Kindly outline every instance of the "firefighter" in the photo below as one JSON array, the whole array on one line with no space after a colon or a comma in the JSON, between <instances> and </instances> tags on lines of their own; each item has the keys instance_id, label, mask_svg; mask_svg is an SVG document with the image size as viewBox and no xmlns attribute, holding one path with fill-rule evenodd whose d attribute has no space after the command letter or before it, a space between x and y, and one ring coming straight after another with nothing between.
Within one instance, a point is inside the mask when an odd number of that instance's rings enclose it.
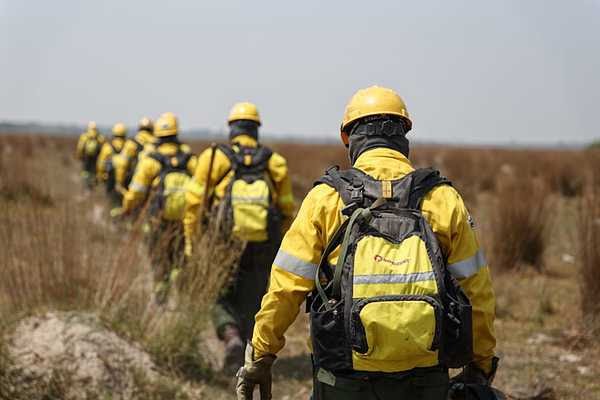
<instances>
[{"instance_id":1,"label":"firefighter","mask_svg":"<svg viewBox=\"0 0 600 400\"><path fill-rule=\"evenodd\" d=\"M180 142L178 138L178 120L173 113L168 112L161 115L155 124L156 148L139 161L128 189L123 199L122 209L118 211L119 216L130 214L143 204L147 197L151 222L150 227L149 251L154 272L156 302L161 304L166 300L168 292L183 265L184 254L183 217L185 202L185 194L184 189L195 169L196 159L188 145Z\"/></svg>"},{"instance_id":2,"label":"firefighter","mask_svg":"<svg viewBox=\"0 0 600 400\"><path fill-rule=\"evenodd\" d=\"M106 191L111 203L112 207L118 207L122 201L122 196L120 192L116 190L115 183L115 173L113 160L119 155L124 145L127 133L127 129L124 124L119 122L114 125L112 129L113 136L111 140L104 143L101 148L97 161L96 170L96 175L99 181L105 182L106 187Z\"/></svg>"},{"instance_id":3,"label":"firefighter","mask_svg":"<svg viewBox=\"0 0 600 400\"><path fill-rule=\"evenodd\" d=\"M123 193L128 187L138 162L142 158L144 154L148 154L154 150L154 143L156 139L153 133L154 129L152 120L148 117L144 117L139 121L137 134L132 138L127 139L124 145L122 152L114 160L115 169L116 189Z\"/></svg>"},{"instance_id":4,"label":"firefighter","mask_svg":"<svg viewBox=\"0 0 600 400\"><path fill-rule=\"evenodd\" d=\"M87 188L92 190L96 183L96 162L102 146L104 142L104 138L98 131L96 123L92 121L88 123L86 132L82 133L79 138L76 150L76 158L82 162L82 170L81 175Z\"/></svg>"},{"instance_id":5,"label":"firefighter","mask_svg":"<svg viewBox=\"0 0 600 400\"><path fill-rule=\"evenodd\" d=\"M241 257L233 282L225 289L213 311L213 321L218 338L225 342L224 371L233 374L243 364L244 342L251 338L255 314L260 306L260 301L266 290L271 265L281 240L282 232L290 223L294 212L294 199L286 161L283 157L260 143L259 138L260 117L256 105L243 101L234 105L227 120L229 127L229 144L213 146L199 155L197 167L187 194L187 208L184 220L186 239L186 253L190 258L198 249L193 248L193 240L201 216L223 207L227 210L222 214L229 216L229 233L248 243Z\"/></svg>"},{"instance_id":6,"label":"firefighter","mask_svg":"<svg viewBox=\"0 0 600 400\"><path fill-rule=\"evenodd\" d=\"M489 388L496 370L494 321L495 301L489 270L468 211L458 191L434 170L415 170L408 159L409 143L406 135L413 125L403 101L392 89L375 86L357 91L346 107L341 126L341 136L354 169L346 171L330 169L305 198L294 222L284 238L271 270L270 285L257 315L252 340L246 350L245 366L238 372L237 399L251 399L254 386L260 386L261 399L271 398L271 366L285 343L285 332L296 318L303 302L307 299L310 310L314 379L313 399L446 399L450 385L448 367L464 366L464 371L456 380Z\"/></svg>"}]
</instances>

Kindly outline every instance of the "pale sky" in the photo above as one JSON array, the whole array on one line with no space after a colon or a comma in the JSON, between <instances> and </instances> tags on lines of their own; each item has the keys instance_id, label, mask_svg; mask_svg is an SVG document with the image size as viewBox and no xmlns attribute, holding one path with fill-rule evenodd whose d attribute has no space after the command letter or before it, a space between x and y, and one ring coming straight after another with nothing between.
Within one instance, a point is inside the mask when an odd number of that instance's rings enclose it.
<instances>
[{"instance_id":1,"label":"pale sky","mask_svg":"<svg viewBox=\"0 0 600 400\"><path fill-rule=\"evenodd\" d=\"M466 143L529 143L584 142L600 136L595 118L600 108L600 0L549 1L536 0L476 1L455 0L419 1L256 1L54 0L0 0L0 120L78 123L94 120L106 125L120 120L132 125L143 115L172 111L180 117L182 128L223 128L228 109L235 101L250 100L260 107L265 131L301 137L336 138L345 103L356 89L374 84L385 85L397 90L405 100L414 121L413 140Z\"/></svg>"}]
</instances>

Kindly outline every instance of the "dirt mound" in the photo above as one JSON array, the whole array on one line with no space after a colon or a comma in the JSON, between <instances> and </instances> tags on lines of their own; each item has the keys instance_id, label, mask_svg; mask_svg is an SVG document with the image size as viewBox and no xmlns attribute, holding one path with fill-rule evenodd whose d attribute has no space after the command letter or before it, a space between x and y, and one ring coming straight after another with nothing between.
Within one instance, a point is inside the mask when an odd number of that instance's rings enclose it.
<instances>
[{"instance_id":1,"label":"dirt mound","mask_svg":"<svg viewBox=\"0 0 600 400\"><path fill-rule=\"evenodd\" d=\"M110 393L110 398L119 399L134 398L140 381L152 381L159 377L156 367L149 355L136 346L124 340L102 326L97 318L92 315L77 313L57 313L53 312L40 316L30 317L20 321L13 332L8 338L9 355L21 377L19 386L37 384L51 380L58 375L65 378L64 398L88 398L90 394Z\"/></svg>"}]
</instances>

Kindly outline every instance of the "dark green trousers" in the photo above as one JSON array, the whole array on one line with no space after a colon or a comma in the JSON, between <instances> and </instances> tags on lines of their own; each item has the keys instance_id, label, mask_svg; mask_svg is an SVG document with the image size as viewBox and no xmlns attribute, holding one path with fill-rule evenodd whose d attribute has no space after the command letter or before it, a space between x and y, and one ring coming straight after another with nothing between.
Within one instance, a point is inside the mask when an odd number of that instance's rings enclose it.
<instances>
[{"instance_id":1,"label":"dark green trousers","mask_svg":"<svg viewBox=\"0 0 600 400\"><path fill-rule=\"evenodd\" d=\"M238 270L213 309L212 315L213 323L216 329L218 337L221 338L225 327L230 324L239 328L243 340L251 340L254 326L254 318L259 309L263 297L266 292L272 264L280 244L280 240L271 241L263 243L248 243L240 259Z\"/></svg>"},{"instance_id":2,"label":"dark green trousers","mask_svg":"<svg viewBox=\"0 0 600 400\"><path fill-rule=\"evenodd\" d=\"M160 219L156 219L151 222L152 230L149 239L149 252L154 275L154 282L167 281L173 268L177 267L182 269L184 262L184 245L183 226L181 221L169 221Z\"/></svg>"},{"instance_id":3,"label":"dark green trousers","mask_svg":"<svg viewBox=\"0 0 600 400\"><path fill-rule=\"evenodd\" d=\"M399 374L377 374L351 376L347 375L335 377L335 383L329 379L325 379L329 383L324 383L315 374L313 400L446 400L449 387L449 377L447 369L439 367L432 368L419 368Z\"/></svg>"}]
</instances>

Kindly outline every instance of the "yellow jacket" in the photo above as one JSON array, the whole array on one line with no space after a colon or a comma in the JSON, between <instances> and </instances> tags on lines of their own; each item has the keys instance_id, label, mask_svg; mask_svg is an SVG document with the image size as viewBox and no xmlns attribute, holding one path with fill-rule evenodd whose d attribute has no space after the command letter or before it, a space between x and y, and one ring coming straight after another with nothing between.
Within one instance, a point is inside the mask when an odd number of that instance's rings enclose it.
<instances>
[{"instance_id":1,"label":"yellow jacket","mask_svg":"<svg viewBox=\"0 0 600 400\"><path fill-rule=\"evenodd\" d=\"M157 183L156 178L158 178L162 167L160 163L152 157L145 157L138 162L133 178L128 189L123 198L123 203L122 207L124 213L130 212L140 205L146 198L150 189ZM191 153L190 147L185 144L165 143L157 146L156 151L165 155L175 155L178 149L184 152ZM187 169L191 176L196 168L196 157L192 156L188 162Z\"/></svg>"},{"instance_id":2,"label":"yellow jacket","mask_svg":"<svg viewBox=\"0 0 600 400\"><path fill-rule=\"evenodd\" d=\"M89 137L90 138L96 137L100 144L104 143L105 139L101 134L96 131L86 131L80 135L78 141L76 149L76 158L80 160L83 159L84 153L84 147Z\"/></svg>"},{"instance_id":3,"label":"yellow jacket","mask_svg":"<svg viewBox=\"0 0 600 400\"><path fill-rule=\"evenodd\" d=\"M206 188L206 182L212 153L212 149L207 149L198 156L198 161L194 176L188 188L186 195L186 210L184 220L184 225L186 240L190 247L192 239L197 227L200 213L203 205ZM280 155L274 152L269 161L268 168L274 182L278 207L285 219L291 222L295 209L294 198L286 160ZM210 188L214 193L215 205L225 196L226 190L235 173L231 169L230 159L218 148L215 153L210 180L212 185L219 182L215 188ZM234 149L236 144L248 147L257 147L257 140L246 135L241 135L234 138L232 142ZM289 225L284 220L284 226Z\"/></svg>"},{"instance_id":4,"label":"yellow jacket","mask_svg":"<svg viewBox=\"0 0 600 400\"><path fill-rule=\"evenodd\" d=\"M106 167L107 161L109 161L111 157L118 155L122 149L125 141L125 139L120 137L115 137L109 142L104 143L101 148L100 152L98 156L96 168L96 174L100 180L104 180L108 179Z\"/></svg>"},{"instance_id":5,"label":"yellow jacket","mask_svg":"<svg viewBox=\"0 0 600 400\"><path fill-rule=\"evenodd\" d=\"M118 187L124 187L125 181L130 169L134 164L133 160L136 159L140 161L143 156L155 150L154 141L155 143L155 137L150 133L146 131L139 131L134 138L127 139L119 156L114 158L115 176L115 180Z\"/></svg>"},{"instance_id":6,"label":"yellow jacket","mask_svg":"<svg viewBox=\"0 0 600 400\"><path fill-rule=\"evenodd\" d=\"M267 353L276 354L285 344L284 334L296 317L305 298L313 290L316 268L325 247L342 221L341 209L345 206L335 190L327 185L321 184L312 189L304 200L296 218L286 235L272 267L269 290L262 300L262 307L257 315L252 342L255 349L257 358ZM444 185L433 189L423 200L422 211L437 237L448 261L448 269L459 281L472 303L473 311L473 331L475 362L486 372L490 371L496 343L493 324L495 316L495 299L488 267L471 224L469 214L458 192L450 186ZM365 152L357 160L354 166L376 179L383 180L399 179L414 170L409 160L397 151L384 148L376 148ZM339 249L328 258L331 265L336 265Z\"/></svg>"}]
</instances>

